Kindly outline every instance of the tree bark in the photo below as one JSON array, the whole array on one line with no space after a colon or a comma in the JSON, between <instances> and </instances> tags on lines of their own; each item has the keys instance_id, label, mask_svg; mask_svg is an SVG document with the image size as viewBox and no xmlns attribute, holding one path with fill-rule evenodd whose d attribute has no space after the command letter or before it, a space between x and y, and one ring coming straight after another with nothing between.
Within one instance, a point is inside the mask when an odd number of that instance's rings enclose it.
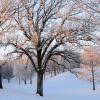
<instances>
[{"instance_id":1,"label":"tree bark","mask_svg":"<svg viewBox=\"0 0 100 100\"><path fill-rule=\"evenodd\" d=\"M2 67L0 65L0 89L3 89L2 82L1 71L2 73Z\"/></svg>"},{"instance_id":2,"label":"tree bark","mask_svg":"<svg viewBox=\"0 0 100 100\"><path fill-rule=\"evenodd\" d=\"M43 73L38 72L37 75L37 92L35 92L41 96L43 96Z\"/></svg>"}]
</instances>

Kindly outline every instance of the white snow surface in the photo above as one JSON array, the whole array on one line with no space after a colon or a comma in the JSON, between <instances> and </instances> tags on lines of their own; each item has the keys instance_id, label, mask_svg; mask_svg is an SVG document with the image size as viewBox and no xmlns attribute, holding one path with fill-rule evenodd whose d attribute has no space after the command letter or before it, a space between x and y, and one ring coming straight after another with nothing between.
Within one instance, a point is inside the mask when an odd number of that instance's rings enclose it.
<instances>
[{"instance_id":1,"label":"white snow surface","mask_svg":"<svg viewBox=\"0 0 100 100\"><path fill-rule=\"evenodd\" d=\"M61 74L55 77L51 78L47 78L44 82L44 96L42 97L38 96L40 95L35 94L36 90L36 77L33 78L33 83L31 86L29 83L26 85L23 84L23 82L20 86L18 83L15 79L11 80L11 81L8 85L7 81L5 81L4 79L3 84L4 89L0 90L0 100L100 100L100 84L96 85L96 91L93 91L92 88L92 84L88 83L78 79L73 75L68 73L65 73Z\"/></svg>"}]
</instances>

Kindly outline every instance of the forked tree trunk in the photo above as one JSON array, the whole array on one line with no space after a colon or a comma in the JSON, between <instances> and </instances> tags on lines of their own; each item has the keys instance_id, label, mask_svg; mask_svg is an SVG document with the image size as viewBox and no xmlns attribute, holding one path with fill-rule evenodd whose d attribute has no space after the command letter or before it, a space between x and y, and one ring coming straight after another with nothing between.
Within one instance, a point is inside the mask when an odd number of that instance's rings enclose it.
<instances>
[{"instance_id":1,"label":"forked tree trunk","mask_svg":"<svg viewBox=\"0 0 100 100\"><path fill-rule=\"evenodd\" d=\"M37 92L35 92L41 96L43 96L43 73L39 73L38 71L37 76Z\"/></svg>"},{"instance_id":2,"label":"forked tree trunk","mask_svg":"<svg viewBox=\"0 0 100 100\"><path fill-rule=\"evenodd\" d=\"M2 83L2 79L1 75L2 67L0 65L0 89L3 89Z\"/></svg>"}]
</instances>

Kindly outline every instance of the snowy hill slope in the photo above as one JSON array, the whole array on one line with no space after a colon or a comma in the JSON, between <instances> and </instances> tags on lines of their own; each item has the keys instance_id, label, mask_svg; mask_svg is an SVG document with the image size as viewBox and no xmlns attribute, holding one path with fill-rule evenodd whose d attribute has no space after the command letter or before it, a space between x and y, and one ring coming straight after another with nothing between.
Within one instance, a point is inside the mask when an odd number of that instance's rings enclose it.
<instances>
[{"instance_id":1,"label":"snowy hill slope","mask_svg":"<svg viewBox=\"0 0 100 100\"><path fill-rule=\"evenodd\" d=\"M85 82L81 81L75 77L75 76L68 73L64 73L62 74L61 74L53 78L48 79L44 81L44 97L41 97L35 94L36 88L36 77L33 81L33 84L32 85L28 84L27 85L21 84L23 85L17 85L19 84L15 81L11 81L8 85L8 83L4 82L4 89L2 90L0 90L0 100L90 100L88 99L93 100L100 100L100 86L99 84L96 91L92 91L92 86L89 84Z\"/></svg>"}]
</instances>

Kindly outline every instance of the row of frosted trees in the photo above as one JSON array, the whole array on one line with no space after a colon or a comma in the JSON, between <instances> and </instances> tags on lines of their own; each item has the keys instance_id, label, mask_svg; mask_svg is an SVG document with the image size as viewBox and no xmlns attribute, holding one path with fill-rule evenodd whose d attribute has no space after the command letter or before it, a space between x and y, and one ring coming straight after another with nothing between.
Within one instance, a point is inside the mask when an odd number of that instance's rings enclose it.
<instances>
[{"instance_id":1,"label":"row of frosted trees","mask_svg":"<svg viewBox=\"0 0 100 100\"><path fill-rule=\"evenodd\" d=\"M81 58L78 60L81 60L80 64L78 65L75 62L73 63L77 65L76 66L80 66L76 71L76 69L70 70L73 71L73 74L77 75L78 78L92 83L93 89L93 90L97 89L95 87L96 83L100 81L100 76L99 71L100 73L100 66L99 68L100 62L100 53L98 49L95 50L93 46L89 47L91 46L85 46L84 48L84 52L82 53L81 54L79 58ZM27 58L25 61L25 56L24 54L24 59L22 58L21 57L19 61L18 59L14 60L15 62L16 63L12 63L10 60L3 65L2 66L2 77L3 79L7 79L9 83L12 78L16 77L19 83L19 85L20 85L22 81L26 84L27 84L27 81L31 83L29 84L32 84L32 78L35 74L35 72L30 62L27 62ZM49 77L51 76L52 77L57 75L61 73L67 72L68 70L67 68L63 66L63 67L59 65L59 66L51 61L48 64L48 66L46 71L44 75L44 79L49 76ZM64 61L58 57L59 58L53 58L61 62ZM74 66L73 64L73 68L75 68ZM68 66L67 64L66 66Z\"/></svg>"}]
</instances>

